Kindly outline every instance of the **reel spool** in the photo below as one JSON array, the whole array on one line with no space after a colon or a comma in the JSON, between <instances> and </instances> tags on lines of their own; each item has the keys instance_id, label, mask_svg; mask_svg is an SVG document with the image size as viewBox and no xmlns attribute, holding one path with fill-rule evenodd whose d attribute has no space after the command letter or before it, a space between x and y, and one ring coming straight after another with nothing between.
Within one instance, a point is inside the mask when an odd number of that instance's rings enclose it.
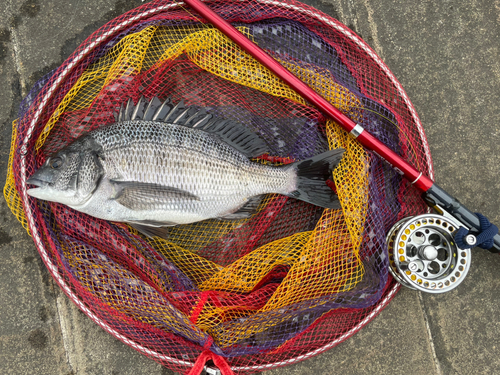
<instances>
[{"instance_id":1,"label":"reel spool","mask_svg":"<svg viewBox=\"0 0 500 375\"><path fill-rule=\"evenodd\" d=\"M396 223L389 232L386 238L388 246L390 265L389 269L394 278L403 285L412 289L432 293L442 293L452 290L460 284L468 273L471 260L470 250L461 249L456 244L453 237L454 233L462 224L452 217L435 214L425 214L414 217L406 218Z\"/></svg>"}]
</instances>

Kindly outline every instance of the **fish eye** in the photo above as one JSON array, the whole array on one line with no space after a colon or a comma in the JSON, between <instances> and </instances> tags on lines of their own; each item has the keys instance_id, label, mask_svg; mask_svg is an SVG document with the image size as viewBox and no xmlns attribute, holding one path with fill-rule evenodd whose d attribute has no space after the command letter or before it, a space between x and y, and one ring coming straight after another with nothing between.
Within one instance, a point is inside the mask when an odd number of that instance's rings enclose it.
<instances>
[{"instance_id":1,"label":"fish eye","mask_svg":"<svg viewBox=\"0 0 500 375\"><path fill-rule=\"evenodd\" d=\"M53 158L50 163L50 167L53 169L57 169L62 166L63 162L61 158L59 157L55 157L57 158Z\"/></svg>"}]
</instances>

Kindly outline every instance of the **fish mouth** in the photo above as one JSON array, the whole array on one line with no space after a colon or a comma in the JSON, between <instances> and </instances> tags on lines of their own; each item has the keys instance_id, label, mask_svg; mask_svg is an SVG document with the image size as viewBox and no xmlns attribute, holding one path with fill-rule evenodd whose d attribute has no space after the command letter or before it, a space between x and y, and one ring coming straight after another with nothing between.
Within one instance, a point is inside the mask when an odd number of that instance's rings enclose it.
<instances>
[{"instance_id":1,"label":"fish mouth","mask_svg":"<svg viewBox=\"0 0 500 375\"><path fill-rule=\"evenodd\" d=\"M27 194L33 197L38 198L40 193L48 187L49 183L49 182L40 179L35 176L31 176L26 182L27 184L36 186L37 187L33 188L27 190Z\"/></svg>"},{"instance_id":2,"label":"fish mouth","mask_svg":"<svg viewBox=\"0 0 500 375\"><path fill-rule=\"evenodd\" d=\"M47 181L44 181L34 176L31 176L26 182L27 184L34 185L37 187L43 187L49 184Z\"/></svg>"}]
</instances>

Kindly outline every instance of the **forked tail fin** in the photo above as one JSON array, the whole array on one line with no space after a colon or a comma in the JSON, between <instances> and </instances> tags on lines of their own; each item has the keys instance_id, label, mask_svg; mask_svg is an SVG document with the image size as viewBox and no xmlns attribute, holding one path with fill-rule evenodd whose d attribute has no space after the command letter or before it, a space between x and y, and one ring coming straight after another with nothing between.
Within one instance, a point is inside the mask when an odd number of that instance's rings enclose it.
<instances>
[{"instance_id":1,"label":"forked tail fin","mask_svg":"<svg viewBox=\"0 0 500 375\"><path fill-rule=\"evenodd\" d=\"M332 176L332 171L337 166L341 159L345 150L343 149L330 150L310 158L290 164L290 167L295 167L297 174L297 189L289 194L288 196L325 208L336 209L341 208L336 192L329 187L326 182Z\"/></svg>"}]
</instances>

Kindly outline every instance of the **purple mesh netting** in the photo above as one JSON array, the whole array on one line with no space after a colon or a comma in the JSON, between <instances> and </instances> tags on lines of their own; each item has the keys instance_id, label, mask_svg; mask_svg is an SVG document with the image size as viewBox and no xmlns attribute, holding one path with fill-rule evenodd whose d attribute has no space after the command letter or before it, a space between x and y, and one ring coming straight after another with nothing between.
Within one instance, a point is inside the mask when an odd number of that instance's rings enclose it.
<instances>
[{"instance_id":1,"label":"purple mesh netting","mask_svg":"<svg viewBox=\"0 0 500 375\"><path fill-rule=\"evenodd\" d=\"M121 334L150 349L164 348L166 354L192 361L210 338L255 331L254 326L265 327L250 335L241 334L238 341L225 346L216 340L211 345L211 351L237 362L239 357L254 356L241 361L258 362L261 354L277 353L276 358L286 355L279 350L307 332L334 309L342 310L339 314L359 310L352 316L363 316L380 300L388 281L388 261L385 249L385 233L400 215L419 210L420 206L408 209L408 203L418 199L417 193L377 156L369 152L369 202L360 254L365 272L362 280L347 291L313 298L275 310L222 321L207 334L182 317L199 302L201 293L195 282L145 240L129 232L124 226L87 218L61 205L31 201L32 207L38 214L39 221L34 224L45 236L43 240L53 251L48 255L73 291L91 311ZM30 153L24 158L29 170L40 164L48 154L59 149L81 133L110 122L119 103L114 97L138 99L142 95L171 96L175 102L184 97L187 103L204 107L211 113L243 123L267 141L273 155L298 160L320 153L328 148L325 132L324 117L315 109L226 81L200 69L182 55L176 61L166 63L161 69L142 72L115 92L103 91L88 109L65 114L54 128L40 154ZM247 27L254 40L274 56L319 73L330 75L335 82L350 90L359 100L359 108L352 108L346 115L361 120L364 127L393 150L406 157L412 138L407 138L405 120L404 105L377 95L388 88L372 77L366 77L352 45L345 48L344 40L323 24L284 7L271 9L256 3L247 11L243 2L214 2L218 13ZM190 246L189 250L221 266L226 266L248 252L272 241L315 228L323 210L293 199L279 198L273 202L276 215L266 221L267 210L258 216L261 231L254 238L252 221L207 244ZM38 124L27 147L31 149L49 117L83 72L126 36L153 24L165 27L176 27L197 24L192 16L182 10L157 14L149 19L137 21L94 48L71 70L37 120ZM23 137L45 86L50 86L78 56L73 56L58 69L39 81L22 104L18 131ZM271 293L285 278L291 267L281 266L273 270L260 289L237 297L246 301L259 292ZM228 99L213 95L212 91L222 87L233 96ZM347 330L354 319L347 323L338 330ZM290 217L297 219L290 230ZM13 169L20 168L16 158ZM337 334L330 333L326 340ZM114 304L104 301L120 301Z\"/></svg>"}]
</instances>

